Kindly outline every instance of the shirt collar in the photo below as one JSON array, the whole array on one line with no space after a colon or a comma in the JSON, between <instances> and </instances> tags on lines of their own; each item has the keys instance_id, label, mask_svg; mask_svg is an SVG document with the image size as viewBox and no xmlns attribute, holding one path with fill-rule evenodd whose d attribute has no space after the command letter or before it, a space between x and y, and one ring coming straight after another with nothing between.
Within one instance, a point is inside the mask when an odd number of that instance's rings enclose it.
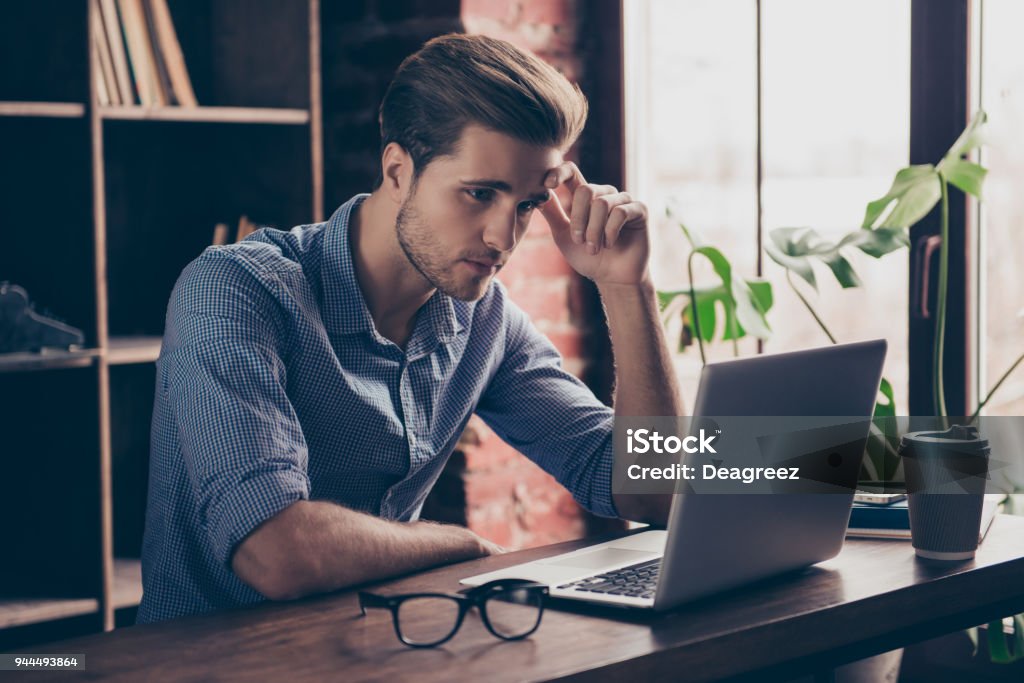
<instances>
[{"instance_id":1,"label":"shirt collar","mask_svg":"<svg viewBox=\"0 0 1024 683\"><path fill-rule=\"evenodd\" d=\"M376 333L373 321L356 277L350 240L350 221L355 210L370 194L362 193L355 196L340 206L329 219L324 237L322 254L323 266L324 319L328 329L343 335L364 332ZM410 353L421 332L427 332L438 341L449 342L463 329L458 321L453 299L437 290L419 310L412 338L407 346Z\"/></svg>"}]
</instances>

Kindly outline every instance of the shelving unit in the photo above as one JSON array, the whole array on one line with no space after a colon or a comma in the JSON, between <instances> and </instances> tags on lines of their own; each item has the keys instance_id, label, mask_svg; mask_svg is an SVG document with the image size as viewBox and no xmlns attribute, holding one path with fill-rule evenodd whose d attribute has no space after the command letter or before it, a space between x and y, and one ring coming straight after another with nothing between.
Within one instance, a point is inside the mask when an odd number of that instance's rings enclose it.
<instances>
[{"instance_id":1,"label":"shelving unit","mask_svg":"<svg viewBox=\"0 0 1024 683\"><path fill-rule=\"evenodd\" d=\"M167 107L161 108L139 107L100 107L100 117L105 120L140 120L163 121L280 124L305 125L309 123L310 115L308 110L296 109L249 108L241 107L201 107L193 108Z\"/></svg>"},{"instance_id":2,"label":"shelving unit","mask_svg":"<svg viewBox=\"0 0 1024 683\"><path fill-rule=\"evenodd\" d=\"M75 103L49 102L0 102L0 116L22 116L68 118L84 118L86 109L85 104Z\"/></svg>"},{"instance_id":3,"label":"shelving unit","mask_svg":"<svg viewBox=\"0 0 1024 683\"><path fill-rule=\"evenodd\" d=\"M181 270L210 243L215 223L235 224L243 213L258 224L285 227L323 220L322 139L320 105L320 0L170 0L169 5L200 107L97 106L94 84L100 70L89 47L90 27L100 20L93 0L38 0L5 4L0 21L0 174L1 278L23 285L34 300L86 334L84 350L0 356L0 451L6 475L0 482L0 538L6 559L0 565L0 646L26 642L25 630L71 622L78 631L108 629L141 599L140 553L145 510L150 425L155 378L168 296ZM48 638L74 633L45 630Z\"/></svg>"},{"instance_id":4,"label":"shelving unit","mask_svg":"<svg viewBox=\"0 0 1024 683\"><path fill-rule=\"evenodd\" d=\"M124 337L108 337L107 359L108 365L119 365L154 362L158 358L162 342L162 338L158 336L128 336Z\"/></svg>"},{"instance_id":5,"label":"shelving unit","mask_svg":"<svg viewBox=\"0 0 1024 683\"><path fill-rule=\"evenodd\" d=\"M99 601L95 599L82 598L61 600L57 599L44 599L0 600L0 629L5 629L74 617L95 614L99 612Z\"/></svg>"}]
</instances>

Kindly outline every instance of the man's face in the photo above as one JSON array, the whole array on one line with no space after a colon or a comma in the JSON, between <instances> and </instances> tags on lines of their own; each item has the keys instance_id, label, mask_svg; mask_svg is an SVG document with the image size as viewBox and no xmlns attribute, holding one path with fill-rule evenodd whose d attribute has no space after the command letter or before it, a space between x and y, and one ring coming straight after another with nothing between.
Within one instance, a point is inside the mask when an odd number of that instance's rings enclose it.
<instances>
[{"instance_id":1,"label":"man's face","mask_svg":"<svg viewBox=\"0 0 1024 683\"><path fill-rule=\"evenodd\" d=\"M536 207L549 196L543 184L546 173L563 162L560 150L533 146L506 135L472 125L465 128L452 156L437 158L425 167L399 210L396 223L398 240L408 260L433 287L454 298L471 302L483 296L492 278L508 259L522 238Z\"/></svg>"}]
</instances>

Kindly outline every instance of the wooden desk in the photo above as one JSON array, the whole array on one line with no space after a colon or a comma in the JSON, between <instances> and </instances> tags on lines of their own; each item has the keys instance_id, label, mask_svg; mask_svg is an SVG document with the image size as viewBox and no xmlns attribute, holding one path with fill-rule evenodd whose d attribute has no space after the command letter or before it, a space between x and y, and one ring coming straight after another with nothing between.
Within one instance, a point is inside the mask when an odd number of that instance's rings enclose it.
<instances>
[{"instance_id":1,"label":"wooden desk","mask_svg":"<svg viewBox=\"0 0 1024 683\"><path fill-rule=\"evenodd\" d=\"M31 648L36 653L85 653L87 674L35 673L32 680L66 680L70 676L107 680L283 680L291 682L330 680L416 681L623 680L717 680L735 677L760 681L789 677L867 656L1024 610L1024 518L998 516L974 561L945 568L915 559L908 541L850 540L838 558L795 574L658 615L576 606L549 608L537 633L527 641L503 642L492 637L475 616L469 616L453 640L437 650L413 650L398 643L386 610L360 617L355 595L349 592L175 620ZM382 584L380 591L456 590L461 577L576 548L583 543L573 542L460 564Z\"/></svg>"}]
</instances>

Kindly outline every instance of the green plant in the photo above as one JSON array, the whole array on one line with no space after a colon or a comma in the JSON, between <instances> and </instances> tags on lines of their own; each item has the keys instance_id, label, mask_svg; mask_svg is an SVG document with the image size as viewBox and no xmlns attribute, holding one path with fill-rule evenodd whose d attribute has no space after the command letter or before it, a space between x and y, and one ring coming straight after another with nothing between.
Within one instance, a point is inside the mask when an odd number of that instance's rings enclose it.
<instances>
[{"instance_id":1,"label":"green plant","mask_svg":"<svg viewBox=\"0 0 1024 683\"><path fill-rule=\"evenodd\" d=\"M948 292L949 252L949 184L981 201L987 169L965 157L983 144L983 129L988 116L979 110L937 165L927 164L909 166L899 170L887 194L867 205L862 228L883 237L883 250L898 241L903 246L907 246L906 231L925 217L938 205L940 209L940 240L932 379L934 414L948 420L943 372ZM816 257L827 263L843 286L856 286L855 273L836 256L848 238L851 244L858 243L852 232L835 245L823 245L813 239L794 241L791 228L772 232L774 247L766 249L770 256L787 270L787 277L792 285L790 273L795 271L814 287L814 281L806 276L809 266L805 259ZM989 653L992 661L1008 663L1024 658L1024 617L1017 615L1012 618L1014 647L1008 647L1001 620L988 624ZM981 411L1006 380L1024 361L1023 353L1007 369L979 403L968 420L968 424L975 422ZM801 299L829 337L835 341L809 303L794 287ZM887 441L891 449L898 435L890 435ZM977 629L971 629L972 638L977 645ZM869 250L879 248L868 240Z\"/></svg>"},{"instance_id":2,"label":"green plant","mask_svg":"<svg viewBox=\"0 0 1024 683\"><path fill-rule=\"evenodd\" d=\"M909 245L908 230L940 206L940 241L933 360L933 406L936 417L948 419L943 372L948 291L949 257L949 184L980 200L987 169L965 157L983 144L983 129L988 116L980 110L937 164L912 165L898 171L888 193L867 205L861 227L848 233L835 242L828 241L810 227L773 229L764 248L769 257L785 269L787 283L832 344L838 342L808 298L800 291L792 277L794 273L817 293L814 261L826 265L843 288L858 287L862 282L844 252L855 249L877 259ZM689 290L658 292L663 311L671 311L671 304L682 296L687 299L682 311L684 326L692 324L704 363L704 343L715 340L717 308L721 307L725 323L721 339L735 342L747 333L766 339L772 332L765 315L774 300L770 284L762 280L747 280L737 277L719 249L706 245L680 222L691 248L687 263L690 280ZM867 449L874 478L891 480L898 466L899 434L885 433L873 426ZM1001 620L988 625L989 654L993 662L1011 662L1024 658L1024 615L1013 616L1012 647L1007 644ZM698 253L709 259L721 282L711 287L695 287L693 276L693 260ZM883 377L874 412L875 418L895 418L894 390L890 382ZM972 412L967 424L972 424L1006 380L1024 361L1023 353L1003 373ZM977 646L977 629L969 630Z\"/></svg>"},{"instance_id":3,"label":"green plant","mask_svg":"<svg viewBox=\"0 0 1024 683\"><path fill-rule=\"evenodd\" d=\"M684 327L684 332L680 346L681 351L688 336L696 339L702 363L706 363L705 343L712 342L717 332L719 315L723 321L721 339L733 343L734 353L738 355L737 341L749 334L764 339L769 338L771 330L765 314L773 305L772 285L764 279L744 279L735 274L731 263L718 248L707 244L698 234L677 219L678 225L691 248L687 258L687 267L689 287L684 290L658 292L659 305L663 313L670 316L674 313L673 304L681 299L685 302L680 311ZM694 259L701 255L709 261L718 279L717 283L706 286L697 286L694 277ZM670 218L675 218L670 208L665 213ZM691 328L693 335L686 335Z\"/></svg>"},{"instance_id":4,"label":"green plant","mask_svg":"<svg viewBox=\"0 0 1024 683\"><path fill-rule=\"evenodd\" d=\"M720 340L732 342L734 351L738 356L737 340L749 335L762 339L770 339L771 331L766 315L774 303L771 282L761 279L744 279L737 276L721 250L706 243L698 234L676 218L670 209L666 215L676 221L691 248L687 258L688 289L659 292L659 302L667 318L678 309L683 321L682 347L689 338L695 338L700 352L702 363L706 362L705 343L713 342L719 333L718 319L722 320ZM812 304L795 285L791 274L795 273L817 292L817 283L813 261L826 264L843 288L861 286L861 280L843 251L857 249L877 259L909 244L906 227L880 227L866 226L847 233L837 242L828 242L811 228L780 228L769 233L771 242L764 247L770 257L786 269L787 283L832 343L838 342ZM867 450L864 479L891 479L898 466L898 437L873 427ZM874 412L875 418L894 418L896 414L894 392L890 382L883 377ZM719 281L711 285L696 286L692 264L697 256L703 256L710 262ZM684 302L681 308L672 304L680 300Z\"/></svg>"}]
</instances>

